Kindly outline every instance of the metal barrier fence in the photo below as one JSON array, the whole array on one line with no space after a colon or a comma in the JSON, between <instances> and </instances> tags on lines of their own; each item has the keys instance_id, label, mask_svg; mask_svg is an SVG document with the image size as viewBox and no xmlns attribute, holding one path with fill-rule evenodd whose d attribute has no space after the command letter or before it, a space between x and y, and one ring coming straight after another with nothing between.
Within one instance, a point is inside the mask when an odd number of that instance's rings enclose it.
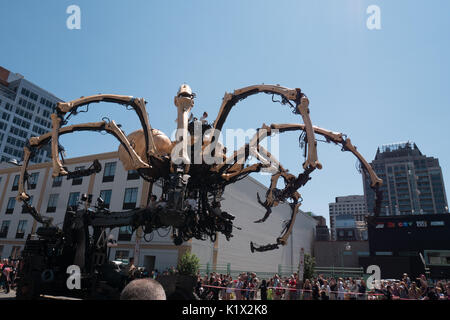
<instances>
[{"instance_id":1,"label":"metal barrier fence","mask_svg":"<svg viewBox=\"0 0 450 320\"><path fill-rule=\"evenodd\" d=\"M264 279L268 279L272 277L277 271L276 269L272 271L265 271L251 270L237 269L233 269L230 263L222 265L218 265L214 266L208 263L200 265L199 271L201 275L208 275L213 272L220 274L229 274L235 280L240 274L245 273L249 273L253 272L257 274L258 277Z\"/></svg>"},{"instance_id":2,"label":"metal barrier fence","mask_svg":"<svg viewBox=\"0 0 450 320\"><path fill-rule=\"evenodd\" d=\"M240 274L250 272L255 272L260 279L267 279L272 278L276 273L281 277L288 277L294 273L298 272L297 266L291 266L279 265L272 271L244 270L232 269L231 263L213 266L212 264L207 263L207 264L200 265L200 274L205 275L214 272L221 274L229 274L235 279ZM314 276L322 275L325 277L345 277L360 278L365 276L363 267L357 268L335 267L315 267L314 272Z\"/></svg>"},{"instance_id":3,"label":"metal barrier fence","mask_svg":"<svg viewBox=\"0 0 450 320\"><path fill-rule=\"evenodd\" d=\"M355 268L339 267L335 267L331 266L333 267L315 267L314 271L314 275L316 276L320 274L324 276L325 277L331 277L335 278L340 277L344 278L346 277L359 278L364 277L365 273L363 267Z\"/></svg>"}]
</instances>

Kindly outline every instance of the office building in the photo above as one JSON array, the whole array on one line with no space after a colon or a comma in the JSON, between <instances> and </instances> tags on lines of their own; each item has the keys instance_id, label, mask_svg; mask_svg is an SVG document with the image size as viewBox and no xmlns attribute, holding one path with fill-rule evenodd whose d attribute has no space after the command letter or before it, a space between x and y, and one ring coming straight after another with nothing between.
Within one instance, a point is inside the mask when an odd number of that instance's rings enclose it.
<instances>
[{"instance_id":1,"label":"office building","mask_svg":"<svg viewBox=\"0 0 450 320\"><path fill-rule=\"evenodd\" d=\"M313 215L312 217L317 220L318 223L316 227L316 236L315 240L318 241L329 241L330 239L330 234L329 229L326 223L326 219L322 216L317 216Z\"/></svg>"},{"instance_id":2,"label":"office building","mask_svg":"<svg viewBox=\"0 0 450 320\"><path fill-rule=\"evenodd\" d=\"M342 241L367 240L367 231L365 218L368 214L364 196L360 195L351 195L347 196L336 197L334 203L329 203L329 210L331 234L331 239Z\"/></svg>"},{"instance_id":3,"label":"office building","mask_svg":"<svg viewBox=\"0 0 450 320\"><path fill-rule=\"evenodd\" d=\"M442 172L437 158L424 156L415 143L411 142L405 142L396 144L386 145L378 148L375 158L371 164L377 174L383 181L383 185L381 189L383 192L380 216L386 216L416 214L437 214L448 213L448 206ZM374 193L370 186L370 181L364 172L363 177L365 199L369 213L372 213L374 209Z\"/></svg>"},{"instance_id":4,"label":"office building","mask_svg":"<svg viewBox=\"0 0 450 320\"><path fill-rule=\"evenodd\" d=\"M0 66L0 161L8 161L13 159L20 161L23 156L23 148L29 138L33 136L39 136L51 130L51 121L50 116L60 99L33 83L27 80L21 75L17 73L13 73ZM51 156L49 147L42 147L29 162L36 163L50 161Z\"/></svg>"}]
</instances>

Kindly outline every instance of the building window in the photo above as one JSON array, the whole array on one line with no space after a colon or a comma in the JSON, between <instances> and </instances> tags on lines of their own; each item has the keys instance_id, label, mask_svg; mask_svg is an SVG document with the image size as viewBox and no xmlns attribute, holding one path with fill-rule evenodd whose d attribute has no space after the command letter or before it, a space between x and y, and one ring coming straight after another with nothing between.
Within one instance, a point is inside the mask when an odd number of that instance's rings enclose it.
<instances>
[{"instance_id":1,"label":"building window","mask_svg":"<svg viewBox=\"0 0 450 320\"><path fill-rule=\"evenodd\" d=\"M28 220L20 220L18 226L16 234L16 238L19 239L23 239L26 231L27 221Z\"/></svg>"},{"instance_id":2,"label":"building window","mask_svg":"<svg viewBox=\"0 0 450 320\"><path fill-rule=\"evenodd\" d=\"M110 182L114 181L115 172L116 166L116 162L109 162L111 163L106 163L105 166L103 178L102 182Z\"/></svg>"},{"instance_id":3,"label":"building window","mask_svg":"<svg viewBox=\"0 0 450 320\"><path fill-rule=\"evenodd\" d=\"M56 210L58 199L58 194L51 194L49 197L48 205L47 208L47 212L55 212Z\"/></svg>"},{"instance_id":4,"label":"building window","mask_svg":"<svg viewBox=\"0 0 450 320\"><path fill-rule=\"evenodd\" d=\"M17 191L18 189L18 185L20 177L20 175L16 175L14 178L13 184L12 187L12 191Z\"/></svg>"},{"instance_id":5,"label":"building window","mask_svg":"<svg viewBox=\"0 0 450 320\"><path fill-rule=\"evenodd\" d=\"M10 114L3 112L2 117L3 120L9 121L10 117Z\"/></svg>"},{"instance_id":6,"label":"building window","mask_svg":"<svg viewBox=\"0 0 450 320\"><path fill-rule=\"evenodd\" d=\"M112 190L101 190L100 193L100 197L103 199L104 203L104 207L106 208L110 208L110 204L111 200Z\"/></svg>"},{"instance_id":7,"label":"building window","mask_svg":"<svg viewBox=\"0 0 450 320\"><path fill-rule=\"evenodd\" d=\"M63 177L61 176L56 176L58 177L54 177L53 180L52 187L60 187L62 184Z\"/></svg>"},{"instance_id":8,"label":"building window","mask_svg":"<svg viewBox=\"0 0 450 320\"><path fill-rule=\"evenodd\" d=\"M29 187L30 190L33 189L37 188L36 187L39 175L39 172L35 172L31 174L28 179Z\"/></svg>"},{"instance_id":9,"label":"building window","mask_svg":"<svg viewBox=\"0 0 450 320\"><path fill-rule=\"evenodd\" d=\"M4 213L8 214L12 214L13 213L16 201L17 200L13 197L10 197L8 200L6 212Z\"/></svg>"},{"instance_id":10,"label":"building window","mask_svg":"<svg viewBox=\"0 0 450 320\"><path fill-rule=\"evenodd\" d=\"M129 257L129 251L127 250L117 250L115 253L115 261L120 261L124 263L128 263Z\"/></svg>"},{"instance_id":11,"label":"building window","mask_svg":"<svg viewBox=\"0 0 450 320\"><path fill-rule=\"evenodd\" d=\"M130 241L132 237L132 227L130 226L124 226L119 229L118 241Z\"/></svg>"},{"instance_id":12,"label":"building window","mask_svg":"<svg viewBox=\"0 0 450 320\"><path fill-rule=\"evenodd\" d=\"M83 178L81 177L77 178L74 178L72 181L72 185L80 185L82 184ZM81 167L75 167L75 171L82 170L84 170L85 167L83 166L79 166Z\"/></svg>"},{"instance_id":13,"label":"building window","mask_svg":"<svg viewBox=\"0 0 450 320\"><path fill-rule=\"evenodd\" d=\"M13 246L11 251L11 255L10 255L12 259L17 259L20 255L21 246Z\"/></svg>"},{"instance_id":14,"label":"building window","mask_svg":"<svg viewBox=\"0 0 450 320\"><path fill-rule=\"evenodd\" d=\"M138 190L138 188L126 188L125 191L125 193L123 205L123 209L134 209L136 206Z\"/></svg>"},{"instance_id":15,"label":"building window","mask_svg":"<svg viewBox=\"0 0 450 320\"><path fill-rule=\"evenodd\" d=\"M10 222L9 220L5 220L4 222L3 220L0 230L0 238L6 238L8 233Z\"/></svg>"},{"instance_id":16,"label":"building window","mask_svg":"<svg viewBox=\"0 0 450 320\"><path fill-rule=\"evenodd\" d=\"M78 206L78 202L80 195L80 193L78 192L74 192L69 194L69 197L67 206L69 210L76 210L77 206Z\"/></svg>"},{"instance_id":17,"label":"building window","mask_svg":"<svg viewBox=\"0 0 450 320\"><path fill-rule=\"evenodd\" d=\"M139 174L137 170L129 170L127 176L127 180L138 180L140 178Z\"/></svg>"},{"instance_id":18,"label":"building window","mask_svg":"<svg viewBox=\"0 0 450 320\"><path fill-rule=\"evenodd\" d=\"M22 213L29 213L28 208L26 206L22 206ZM28 202L31 206L33 201L33 196L30 196L29 200L28 201Z\"/></svg>"}]
</instances>

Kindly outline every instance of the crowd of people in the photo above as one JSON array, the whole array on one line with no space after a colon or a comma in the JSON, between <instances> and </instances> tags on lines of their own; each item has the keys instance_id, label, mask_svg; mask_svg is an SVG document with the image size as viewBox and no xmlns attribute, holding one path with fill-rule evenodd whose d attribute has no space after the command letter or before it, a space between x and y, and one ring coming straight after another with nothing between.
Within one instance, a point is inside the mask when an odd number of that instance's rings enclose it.
<instances>
[{"instance_id":1,"label":"crowd of people","mask_svg":"<svg viewBox=\"0 0 450 320\"><path fill-rule=\"evenodd\" d=\"M400 280L384 280L376 281L369 287L362 278L342 277L326 277L322 275L301 281L296 272L288 277L275 274L272 278L262 279L253 272L243 272L234 279L231 275L213 272L208 275L198 275L195 290L196 295L203 300L450 300L450 280L429 281L423 274L413 280L405 273ZM150 272L131 267L134 272L128 280L144 278L156 279L159 274L165 275L176 274L177 270L173 266L159 273L157 269Z\"/></svg>"},{"instance_id":2,"label":"crowd of people","mask_svg":"<svg viewBox=\"0 0 450 320\"><path fill-rule=\"evenodd\" d=\"M429 281L423 274L413 280L405 273L400 280L379 280L368 286L362 278L340 277L325 277L321 275L300 281L298 274L294 273L288 277L275 274L268 279L259 278L255 272L241 272L235 279L230 275L213 272L207 275L197 275L197 281L194 291L199 298L205 300L450 300L450 280ZM138 268L134 264L132 257L123 270L129 282L142 279L157 279L158 275L165 275L176 274L177 270L173 267L160 272L156 270L149 271L144 268ZM0 263L0 287L5 293L9 293L14 288L16 275L19 261L11 259L2 259Z\"/></svg>"},{"instance_id":3,"label":"crowd of people","mask_svg":"<svg viewBox=\"0 0 450 320\"><path fill-rule=\"evenodd\" d=\"M3 259L1 260L0 261L0 287L6 294L10 292L10 290L15 288L15 280L18 268L18 260L10 259Z\"/></svg>"},{"instance_id":4,"label":"crowd of people","mask_svg":"<svg viewBox=\"0 0 450 320\"><path fill-rule=\"evenodd\" d=\"M288 277L280 277L277 273L269 279L259 279L255 273L241 273L235 280L229 275L219 274L214 272L206 276L198 276L195 292L201 299L214 300L253 300L257 299L264 300L450 300L450 280L441 280L434 283L426 279L425 274L413 280L406 274L399 280L381 280L368 287L362 278L355 279L350 277L326 277L322 275L301 281L296 272Z\"/></svg>"}]
</instances>

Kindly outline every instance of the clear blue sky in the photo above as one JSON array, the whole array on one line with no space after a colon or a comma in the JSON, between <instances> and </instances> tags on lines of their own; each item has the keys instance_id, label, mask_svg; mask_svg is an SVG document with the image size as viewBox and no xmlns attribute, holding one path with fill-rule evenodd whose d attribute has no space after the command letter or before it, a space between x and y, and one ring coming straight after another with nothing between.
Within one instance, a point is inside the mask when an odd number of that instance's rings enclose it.
<instances>
[{"instance_id":1,"label":"clear blue sky","mask_svg":"<svg viewBox=\"0 0 450 320\"><path fill-rule=\"evenodd\" d=\"M31 1L0 1L0 65L25 77L66 101L97 93L114 93L143 97L149 102L148 109L152 126L170 134L175 127L176 110L173 104L173 97L181 83L187 82L197 94L195 115L208 111L211 121L216 117L224 92L249 85L263 83L302 88L310 100L311 117L314 125L346 133L364 156L371 162L379 145L408 140L415 141L424 154L439 158L449 193L450 159L448 124L450 117L450 16L450 1L377 0L265 1L258 0L194 1L65 1L61 0ZM304 199L302 209L328 217L328 204L337 196L363 193L361 176L355 169L355 158L349 153L342 153L337 146L319 143L318 153L324 169L313 173L313 178L301 192ZM287 107L272 103L268 95L249 98L233 110L224 127L231 128L257 128L263 123L300 122ZM71 157L115 150L118 144L113 139L93 134L80 134L61 139ZM90 115L77 117L75 122L98 121L106 115L120 123L127 132L137 129L138 123L133 113L109 104L92 106ZM298 173L303 159L297 142L298 134L281 137L281 162L294 173ZM373 3L381 8L381 30L370 31L366 27L366 8ZM66 9L71 3L81 7L81 30L67 30L66 25ZM267 185L269 177L256 177Z\"/></svg>"}]
</instances>

